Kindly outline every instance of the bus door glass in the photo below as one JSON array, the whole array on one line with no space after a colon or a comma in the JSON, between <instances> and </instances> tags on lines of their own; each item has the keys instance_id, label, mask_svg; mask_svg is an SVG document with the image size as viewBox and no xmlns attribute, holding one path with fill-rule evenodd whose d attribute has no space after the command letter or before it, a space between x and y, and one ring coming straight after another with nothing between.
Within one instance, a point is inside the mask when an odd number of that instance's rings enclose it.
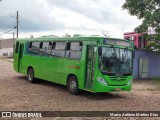
<instances>
[{"instance_id":1,"label":"bus door glass","mask_svg":"<svg viewBox=\"0 0 160 120\"><path fill-rule=\"evenodd\" d=\"M19 57L18 59L19 47L19 41L17 41L14 47L14 68L18 73L18 65Z\"/></svg>"},{"instance_id":2,"label":"bus door glass","mask_svg":"<svg viewBox=\"0 0 160 120\"><path fill-rule=\"evenodd\" d=\"M19 48L19 52L18 59L19 57L18 64L18 71L20 72L22 67L22 63L23 55L24 48L24 44L21 43L19 47L21 48Z\"/></svg>"},{"instance_id":3,"label":"bus door glass","mask_svg":"<svg viewBox=\"0 0 160 120\"><path fill-rule=\"evenodd\" d=\"M85 88L87 89L91 89L92 90L93 89L94 71L95 66L96 54L97 47L94 45L87 45L87 49L86 60L87 61L86 64L86 75Z\"/></svg>"}]
</instances>

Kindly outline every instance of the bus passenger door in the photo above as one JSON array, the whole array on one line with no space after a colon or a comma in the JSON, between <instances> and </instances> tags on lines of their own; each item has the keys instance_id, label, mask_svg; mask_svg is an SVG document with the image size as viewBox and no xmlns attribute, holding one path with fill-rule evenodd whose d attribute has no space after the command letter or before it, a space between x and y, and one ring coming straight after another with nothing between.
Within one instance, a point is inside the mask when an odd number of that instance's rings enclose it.
<instances>
[{"instance_id":1,"label":"bus passenger door","mask_svg":"<svg viewBox=\"0 0 160 120\"><path fill-rule=\"evenodd\" d=\"M87 50L86 54L87 52L86 57L86 73L85 84L85 88L91 90L93 90L93 86L94 80L93 82L94 78L94 69L95 65L96 51L97 47L93 45L87 45Z\"/></svg>"},{"instance_id":2,"label":"bus passenger door","mask_svg":"<svg viewBox=\"0 0 160 120\"><path fill-rule=\"evenodd\" d=\"M19 48L18 61L18 72L21 72L22 66L23 53L24 49L24 44L21 43L19 47L21 48Z\"/></svg>"}]
</instances>

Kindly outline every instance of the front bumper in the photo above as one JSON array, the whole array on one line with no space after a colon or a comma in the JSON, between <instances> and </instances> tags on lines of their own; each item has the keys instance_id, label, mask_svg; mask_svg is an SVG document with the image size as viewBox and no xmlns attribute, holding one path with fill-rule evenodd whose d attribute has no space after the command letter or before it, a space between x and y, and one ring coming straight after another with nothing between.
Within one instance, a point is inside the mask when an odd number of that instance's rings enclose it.
<instances>
[{"instance_id":1,"label":"front bumper","mask_svg":"<svg viewBox=\"0 0 160 120\"><path fill-rule=\"evenodd\" d=\"M131 85L119 86L107 86L99 84L99 85L95 87L94 91L95 93L100 92L111 92L124 91L131 91L132 85L130 84Z\"/></svg>"}]
</instances>

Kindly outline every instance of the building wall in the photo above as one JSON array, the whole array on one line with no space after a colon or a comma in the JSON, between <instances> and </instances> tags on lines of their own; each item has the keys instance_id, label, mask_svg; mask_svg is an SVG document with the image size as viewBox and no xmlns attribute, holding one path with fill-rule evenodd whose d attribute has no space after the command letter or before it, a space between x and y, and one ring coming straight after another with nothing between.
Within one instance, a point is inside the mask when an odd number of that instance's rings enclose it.
<instances>
[{"instance_id":1,"label":"building wall","mask_svg":"<svg viewBox=\"0 0 160 120\"><path fill-rule=\"evenodd\" d=\"M146 33L141 33L131 32L127 32L129 33L124 33L124 39L128 39L133 40L134 44L135 47L139 49L142 49L146 47L147 43L147 41L144 37L144 34Z\"/></svg>"},{"instance_id":2,"label":"building wall","mask_svg":"<svg viewBox=\"0 0 160 120\"><path fill-rule=\"evenodd\" d=\"M0 56L4 56L2 55L7 54L8 57L8 55L12 57L13 55L13 48L2 48L4 49L0 49Z\"/></svg>"},{"instance_id":3,"label":"building wall","mask_svg":"<svg viewBox=\"0 0 160 120\"><path fill-rule=\"evenodd\" d=\"M148 57L148 78L160 77L160 54L159 54L155 52L148 52L144 50L135 50L134 66L133 74L133 78L136 79L140 78L139 77L139 63L140 57Z\"/></svg>"},{"instance_id":4,"label":"building wall","mask_svg":"<svg viewBox=\"0 0 160 120\"><path fill-rule=\"evenodd\" d=\"M0 56L5 56L12 57L13 55L13 50L14 40L12 39L3 39L1 40L0 41Z\"/></svg>"},{"instance_id":5,"label":"building wall","mask_svg":"<svg viewBox=\"0 0 160 120\"><path fill-rule=\"evenodd\" d=\"M14 42L14 40L12 39L2 39L4 40L0 40L0 49L7 48L13 48Z\"/></svg>"}]
</instances>

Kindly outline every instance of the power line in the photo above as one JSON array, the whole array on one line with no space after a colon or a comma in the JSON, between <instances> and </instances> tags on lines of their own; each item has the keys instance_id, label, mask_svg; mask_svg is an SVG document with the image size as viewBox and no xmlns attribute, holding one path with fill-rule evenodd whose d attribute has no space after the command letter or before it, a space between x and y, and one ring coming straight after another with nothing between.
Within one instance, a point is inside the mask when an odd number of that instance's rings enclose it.
<instances>
[{"instance_id":1,"label":"power line","mask_svg":"<svg viewBox=\"0 0 160 120\"><path fill-rule=\"evenodd\" d=\"M15 30L17 26L14 26L14 27L6 31L1 34L0 35L6 34L7 33L13 30L14 28Z\"/></svg>"},{"instance_id":2,"label":"power line","mask_svg":"<svg viewBox=\"0 0 160 120\"><path fill-rule=\"evenodd\" d=\"M16 22L16 26L15 26L12 28L6 31L1 34L0 35L0 36L4 34L9 32L14 29L17 29L17 39L18 37L18 31L19 25L19 21L18 10L17 13L16 17L15 17L17 21ZM12 17L14 16L9 16Z\"/></svg>"}]
</instances>

